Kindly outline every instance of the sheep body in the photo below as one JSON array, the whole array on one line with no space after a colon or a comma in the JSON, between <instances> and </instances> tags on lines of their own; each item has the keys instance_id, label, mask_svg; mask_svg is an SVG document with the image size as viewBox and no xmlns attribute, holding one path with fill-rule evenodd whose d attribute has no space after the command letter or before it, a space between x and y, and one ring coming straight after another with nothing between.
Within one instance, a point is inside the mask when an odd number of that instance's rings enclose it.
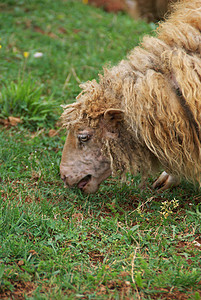
<instances>
[{"instance_id":1,"label":"sheep body","mask_svg":"<svg viewBox=\"0 0 201 300\"><path fill-rule=\"evenodd\" d=\"M96 129L103 153L110 158L112 174L129 172L147 174L155 171L162 166L168 172L173 175L186 177L188 180L201 182L201 57L201 0L185 0L175 4L171 16L164 22L159 25L156 37L145 36L140 46L133 49L126 60L122 60L117 66L104 69L104 74L100 75L99 82L92 80L81 85L82 91L77 98L77 102L66 106L62 115L63 123L69 130L85 126ZM124 118L115 125L118 132L118 138L114 138L110 135L103 136L102 132L99 128L105 113L109 109L117 109L123 112Z\"/></svg>"},{"instance_id":2,"label":"sheep body","mask_svg":"<svg viewBox=\"0 0 201 300\"><path fill-rule=\"evenodd\" d=\"M98 7L103 7L106 11L111 12L125 11L129 14L135 19L137 19L141 18L149 22L154 22L158 21L163 18L166 13L169 12L170 4L176 1L177 0L108 0L90 0L87 2Z\"/></svg>"}]
</instances>

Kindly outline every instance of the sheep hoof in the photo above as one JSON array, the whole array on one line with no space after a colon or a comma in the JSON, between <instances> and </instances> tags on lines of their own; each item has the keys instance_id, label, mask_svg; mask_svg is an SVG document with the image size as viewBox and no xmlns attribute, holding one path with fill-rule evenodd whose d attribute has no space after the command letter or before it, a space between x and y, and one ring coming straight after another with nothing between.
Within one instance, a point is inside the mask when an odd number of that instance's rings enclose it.
<instances>
[{"instance_id":1,"label":"sheep hoof","mask_svg":"<svg viewBox=\"0 0 201 300\"><path fill-rule=\"evenodd\" d=\"M180 181L177 177L170 175L164 171L155 182L154 182L152 186L155 189L159 189L157 190L162 191L170 188L175 187L179 185Z\"/></svg>"}]
</instances>

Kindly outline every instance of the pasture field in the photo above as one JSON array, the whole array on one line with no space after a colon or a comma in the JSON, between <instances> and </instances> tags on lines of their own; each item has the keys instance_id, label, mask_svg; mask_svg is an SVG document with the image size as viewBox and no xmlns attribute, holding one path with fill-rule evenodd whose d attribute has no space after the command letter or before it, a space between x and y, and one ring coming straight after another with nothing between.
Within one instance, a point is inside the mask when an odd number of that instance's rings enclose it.
<instances>
[{"instance_id":1,"label":"pasture field","mask_svg":"<svg viewBox=\"0 0 201 300\"><path fill-rule=\"evenodd\" d=\"M163 192L153 191L151 187L155 178L149 178L143 188L139 189L140 178L128 175L125 183L121 183L118 178L110 178L102 184L96 195L84 195L77 189L65 189L59 175L59 167L66 131L60 127L59 118L62 111L60 105L72 102L80 91L79 83L94 78L98 79L98 75L104 65L114 65L138 44L144 34L154 34L155 25L135 20L124 14L113 15L85 4L81 1L63 0L52 1L48 0L3 0L0 4L0 188L0 299L143 299L160 299L201 300L201 195L198 188L184 181L178 188Z\"/></svg>"}]
</instances>

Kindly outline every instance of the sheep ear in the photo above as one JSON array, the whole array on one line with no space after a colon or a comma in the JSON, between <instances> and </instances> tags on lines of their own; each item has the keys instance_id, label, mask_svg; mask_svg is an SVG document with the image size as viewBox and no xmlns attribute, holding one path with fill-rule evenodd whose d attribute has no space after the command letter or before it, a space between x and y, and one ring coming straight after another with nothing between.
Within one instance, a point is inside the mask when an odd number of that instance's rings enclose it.
<instances>
[{"instance_id":1,"label":"sheep ear","mask_svg":"<svg viewBox=\"0 0 201 300\"><path fill-rule=\"evenodd\" d=\"M119 109L114 109L110 108L112 109L107 109L104 114L104 119L108 121L112 121L119 122L123 120L124 118L124 111Z\"/></svg>"}]
</instances>

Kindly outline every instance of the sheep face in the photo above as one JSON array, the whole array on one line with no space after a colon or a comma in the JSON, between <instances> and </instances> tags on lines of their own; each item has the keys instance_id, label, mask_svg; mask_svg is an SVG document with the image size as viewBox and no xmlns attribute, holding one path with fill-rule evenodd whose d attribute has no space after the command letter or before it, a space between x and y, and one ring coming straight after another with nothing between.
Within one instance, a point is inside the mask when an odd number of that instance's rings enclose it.
<instances>
[{"instance_id":1,"label":"sheep face","mask_svg":"<svg viewBox=\"0 0 201 300\"><path fill-rule=\"evenodd\" d=\"M101 115L98 124L95 128L85 125L85 122L81 125L70 128L64 147L60 167L60 171L61 177L67 187L71 187L76 186L86 193L95 193L98 189L101 182L111 175L111 163L109 155L103 154L104 141L108 138L114 140L118 138L118 122L122 119L123 111L116 109L108 109L105 113Z\"/></svg>"},{"instance_id":2,"label":"sheep face","mask_svg":"<svg viewBox=\"0 0 201 300\"><path fill-rule=\"evenodd\" d=\"M94 193L98 190L100 183L108 177L111 173L110 165L110 161L101 153L101 148L100 144L96 140L96 130L89 128L84 128L77 130L70 130L67 137L64 147L61 160L60 169L61 177L64 182L66 186L71 187L76 186L86 193Z\"/></svg>"}]
</instances>

